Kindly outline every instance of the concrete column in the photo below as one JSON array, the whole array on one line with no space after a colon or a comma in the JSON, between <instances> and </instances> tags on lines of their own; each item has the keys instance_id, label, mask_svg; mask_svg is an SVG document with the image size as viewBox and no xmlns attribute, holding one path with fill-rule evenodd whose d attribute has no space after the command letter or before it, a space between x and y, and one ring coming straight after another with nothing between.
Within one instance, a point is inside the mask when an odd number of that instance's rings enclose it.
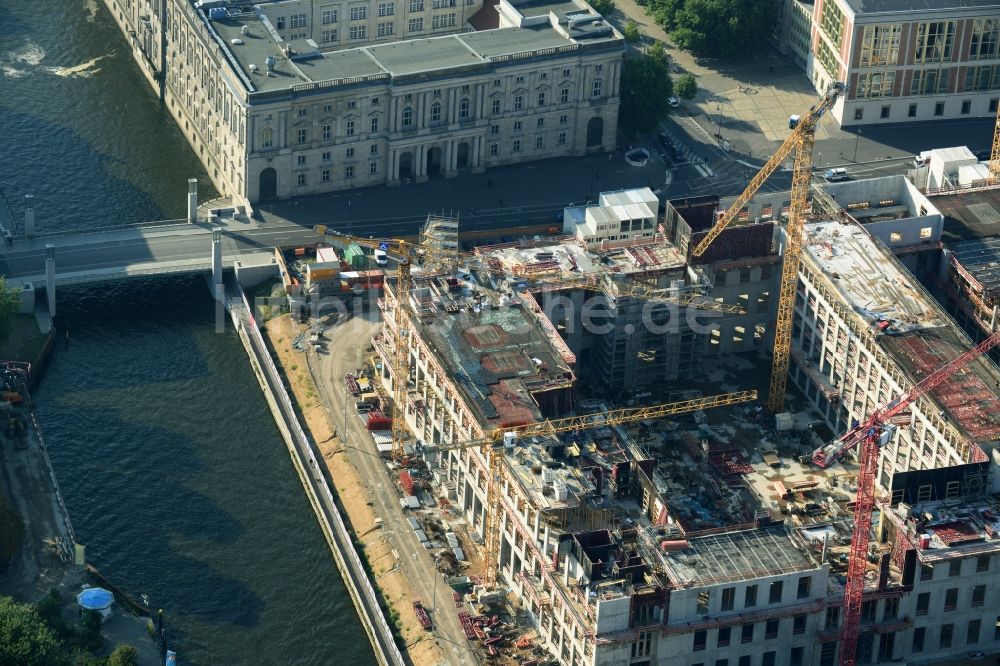
<instances>
[{"instance_id":1,"label":"concrete column","mask_svg":"<svg viewBox=\"0 0 1000 666\"><path fill-rule=\"evenodd\" d=\"M198 204L197 183L197 179L188 179L187 214L188 223L193 223L197 222L197 210Z\"/></svg>"},{"instance_id":2,"label":"concrete column","mask_svg":"<svg viewBox=\"0 0 1000 666\"><path fill-rule=\"evenodd\" d=\"M35 233L35 214L33 204L33 194L26 194L24 198L24 203L25 207L24 214L24 232L26 236L33 236Z\"/></svg>"},{"instance_id":3,"label":"concrete column","mask_svg":"<svg viewBox=\"0 0 1000 666\"><path fill-rule=\"evenodd\" d=\"M221 285L223 281L222 244L222 238L221 229L214 229L212 232L212 276L214 285Z\"/></svg>"},{"instance_id":4,"label":"concrete column","mask_svg":"<svg viewBox=\"0 0 1000 666\"><path fill-rule=\"evenodd\" d=\"M49 314L50 318L54 318L56 314L56 296L55 263L55 246L51 244L46 244L46 259L45 263L46 279L46 295Z\"/></svg>"}]
</instances>

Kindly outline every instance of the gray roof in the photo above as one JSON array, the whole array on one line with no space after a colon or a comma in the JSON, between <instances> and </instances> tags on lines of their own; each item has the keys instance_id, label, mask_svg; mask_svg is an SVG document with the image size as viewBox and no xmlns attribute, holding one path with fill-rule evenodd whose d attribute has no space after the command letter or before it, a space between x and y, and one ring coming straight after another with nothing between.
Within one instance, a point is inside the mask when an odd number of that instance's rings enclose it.
<instances>
[{"instance_id":1,"label":"gray roof","mask_svg":"<svg viewBox=\"0 0 1000 666\"><path fill-rule=\"evenodd\" d=\"M956 9L1000 8L1000 1L996 0L846 0L857 15L861 15L885 13L902 13L952 10Z\"/></svg>"},{"instance_id":2,"label":"gray roof","mask_svg":"<svg viewBox=\"0 0 1000 666\"><path fill-rule=\"evenodd\" d=\"M454 36L444 36L435 38L410 40L366 47L366 51L392 76L403 76L442 70L453 69L484 64L485 60L468 48L462 40Z\"/></svg>"}]
</instances>

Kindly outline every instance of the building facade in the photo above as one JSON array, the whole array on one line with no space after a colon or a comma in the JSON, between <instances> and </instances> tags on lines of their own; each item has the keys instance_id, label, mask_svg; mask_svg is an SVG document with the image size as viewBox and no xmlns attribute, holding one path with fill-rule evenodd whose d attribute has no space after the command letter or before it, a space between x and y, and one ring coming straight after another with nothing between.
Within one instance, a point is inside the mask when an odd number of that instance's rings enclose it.
<instances>
[{"instance_id":1,"label":"building facade","mask_svg":"<svg viewBox=\"0 0 1000 666\"><path fill-rule=\"evenodd\" d=\"M615 146L623 40L601 17L579 0L536 8L529 3L484 7L455 0L315 4L297 0L259 3L173 0L105 0L120 27L132 42L134 56L201 160L220 193L242 203L481 171L493 166L607 150ZM469 18L479 10L492 20L492 29L467 32Z\"/></svg>"},{"instance_id":2,"label":"building facade","mask_svg":"<svg viewBox=\"0 0 1000 666\"><path fill-rule=\"evenodd\" d=\"M811 12L811 31L805 69L817 91L823 91L833 81L846 81L849 86L848 94L830 111L841 126L995 116L1000 93L1000 4L994 0L941 0L930 3L901 3L890 0L789 0L782 19L790 28L782 30L783 45L801 59L800 41L793 29L796 17Z\"/></svg>"}]
</instances>

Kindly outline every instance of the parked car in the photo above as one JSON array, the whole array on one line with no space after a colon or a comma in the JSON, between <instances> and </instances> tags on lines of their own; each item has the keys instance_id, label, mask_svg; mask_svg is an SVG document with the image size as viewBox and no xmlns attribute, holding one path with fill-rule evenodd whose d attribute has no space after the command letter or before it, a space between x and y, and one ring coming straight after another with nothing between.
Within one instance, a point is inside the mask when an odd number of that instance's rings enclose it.
<instances>
[{"instance_id":1,"label":"parked car","mask_svg":"<svg viewBox=\"0 0 1000 666\"><path fill-rule=\"evenodd\" d=\"M669 98L668 96L668 105L672 108L676 108L680 106L680 103L678 99L674 96L670 96Z\"/></svg>"},{"instance_id":2,"label":"parked car","mask_svg":"<svg viewBox=\"0 0 1000 666\"><path fill-rule=\"evenodd\" d=\"M831 182L845 180L849 177L847 170L844 168L835 168L825 171L824 177L827 181Z\"/></svg>"}]
</instances>

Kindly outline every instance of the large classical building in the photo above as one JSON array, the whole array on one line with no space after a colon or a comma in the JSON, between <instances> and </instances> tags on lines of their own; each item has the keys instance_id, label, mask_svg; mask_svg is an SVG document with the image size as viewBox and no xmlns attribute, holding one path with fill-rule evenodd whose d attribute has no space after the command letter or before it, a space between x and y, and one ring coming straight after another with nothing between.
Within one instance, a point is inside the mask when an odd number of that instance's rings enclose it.
<instances>
[{"instance_id":1,"label":"large classical building","mask_svg":"<svg viewBox=\"0 0 1000 666\"><path fill-rule=\"evenodd\" d=\"M540 3L505 0L485 6L480 0L412 0L347 2L184 0L105 0L133 47L133 54L202 161L218 190L239 204L262 200L480 171L493 166L607 150L615 146L623 40L613 28L581 0Z\"/></svg>"},{"instance_id":2,"label":"large classical building","mask_svg":"<svg viewBox=\"0 0 1000 666\"><path fill-rule=\"evenodd\" d=\"M825 90L831 81L847 81L850 89L831 112L841 125L852 125L990 116L995 114L1000 93L1000 5L996 0L941 0L925 1L879 0L786 0L776 34L777 44L803 66L818 92Z\"/></svg>"}]
</instances>

